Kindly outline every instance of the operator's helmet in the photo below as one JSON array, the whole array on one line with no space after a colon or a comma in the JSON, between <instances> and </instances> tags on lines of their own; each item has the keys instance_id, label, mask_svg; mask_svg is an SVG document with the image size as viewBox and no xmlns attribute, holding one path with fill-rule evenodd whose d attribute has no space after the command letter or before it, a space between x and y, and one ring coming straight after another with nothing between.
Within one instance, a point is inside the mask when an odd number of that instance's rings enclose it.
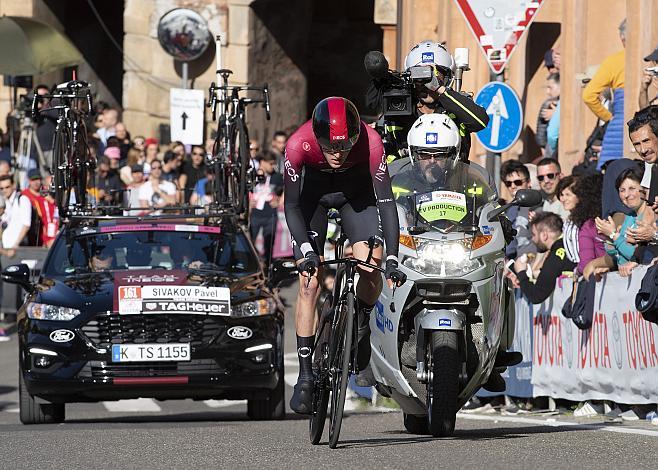
<instances>
[{"instance_id":1,"label":"operator's helmet","mask_svg":"<svg viewBox=\"0 0 658 470\"><path fill-rule=\"evenodd\" d=\"M405 70L409 70L412 66L432 66L444 76L444 80L441 84L436 75L431 82L424 84L429 90L436 91L442 84L448 86L453 78L455 67L455 63L453 57L442 44L426 40L414 46L405 58Z\"/></svg>"},{"instance_id":2,"label":"operator's helmet","mask_svg":"<svg viewBox=\"0 0 658 470\"><path fill-rule=\"evenodd\" d=\"M408 133L407 140L409 154L412 162L430 158L439 158L450 159L456 162L460 151L461 139L458 127L450 117L445 114L434 113L430 114L422 114L414 123Z\"/></svg>"},{"instance_id":3,"label":"operator's helmet","mask_svg":"<svg viewBox=\"0 0 658 470\"><path fill-rule=\"evenodd\" d=\"M360 117L356 108L352 102L342 97L329 97L320 101L316 106L313 112L312 119L312 125L315 136L321 148L327 151L349 151L358 140L360 132Z\"/></svg>"}]
</instances>

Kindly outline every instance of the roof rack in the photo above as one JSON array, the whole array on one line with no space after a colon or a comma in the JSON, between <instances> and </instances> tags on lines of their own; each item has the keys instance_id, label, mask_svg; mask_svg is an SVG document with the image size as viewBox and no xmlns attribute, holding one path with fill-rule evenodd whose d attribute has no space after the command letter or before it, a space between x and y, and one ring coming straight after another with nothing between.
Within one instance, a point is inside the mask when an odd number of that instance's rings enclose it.
<instances>
[{"instance_id":1,"label":"roof rack","mask_svg":"<svg viewBox=\"0 0 658 470\"><path fill-rule=\"evenodd\" d=\"M121 206L99 206L82 209L79 208L73 209L65 221L104 220L127 219L135 220L135 219L143 221L165 219L177 219L204 218L208 222L212 219L216 219L237 218L237 214L234 208L229 206L223 207L215 203L204 205L192 205L169 206L158 208L128 208ZM126 213L131 211L138 212L134 214Z\"/></svg>"}]
</instances>

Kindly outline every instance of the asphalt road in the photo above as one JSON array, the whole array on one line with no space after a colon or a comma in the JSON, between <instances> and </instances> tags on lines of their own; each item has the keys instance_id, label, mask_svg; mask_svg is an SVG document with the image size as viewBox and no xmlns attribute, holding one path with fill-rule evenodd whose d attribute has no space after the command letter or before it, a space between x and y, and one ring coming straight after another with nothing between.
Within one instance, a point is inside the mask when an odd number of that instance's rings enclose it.
<instances>
[{"instance_id":1,"label":"asphalt road","mask_svg":"<svg viewBox=\"0 0 658 470\"><path fill-rule=\"evenodd\" d=\"M495 415L464 415L459 418L455 435L445 439L411 435L404 431L401 413L375 408L350 412L344 422L339 448L331 451L324 441L320 446L311 446L308 440L308 422L290 413L285 421L253 422L246 418L246 404L221 401L194 402L190 400L161 402L145 399L108 403L67 405L67 422L57 425L25 426L18 421L17 365L17 342L14 336L10 342L0 343L0 468L190 468L399 468L410 465L421 468L585 468L658 468L658 427L639 423L633 426L588 422L574 423L567 420L542 417L524 418ZM296 377L293 319L289 313L286 344L291 353L286 360L288 383ZM293 300L289 290L286 297Z\"/></svg>"}]
</instances>

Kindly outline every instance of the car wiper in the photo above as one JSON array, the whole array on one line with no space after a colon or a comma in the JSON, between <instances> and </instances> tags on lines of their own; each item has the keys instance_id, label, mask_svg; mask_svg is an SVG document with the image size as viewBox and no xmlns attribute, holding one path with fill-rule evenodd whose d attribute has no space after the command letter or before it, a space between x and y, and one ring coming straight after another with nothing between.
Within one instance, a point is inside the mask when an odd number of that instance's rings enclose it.
<instances>
[{"instance_id":1,"label":"car wiper","mask_svg":"<svg viewBox=\"0 0 658 470\"><path fill-rule=\"evenodd\" d=\"M222 269L217 265L213 263L204 263L197 267L193 267L187 266L186 269L190 275L198 276L206 280L214 280L218 281L227 280L231 281L235 278L227 271Z\"/></svg>"}]
</instances>

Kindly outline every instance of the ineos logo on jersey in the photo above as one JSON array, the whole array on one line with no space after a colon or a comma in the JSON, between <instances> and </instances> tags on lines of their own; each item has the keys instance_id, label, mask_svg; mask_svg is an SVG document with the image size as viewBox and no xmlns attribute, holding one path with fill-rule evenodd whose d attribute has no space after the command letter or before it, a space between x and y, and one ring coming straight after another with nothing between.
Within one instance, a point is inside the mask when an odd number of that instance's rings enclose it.
<instances>
[{"instance_id":1,"label":"ineos logo on jersey","mask_svg":"<svg viewBox=\"0 0 658 470\"><path fill-rule=\"evenodd\" d=\"M386 160L385 153L383 153L381 162L378 166L377 170L375 174L375 178L379 181L382 181L386 173L387 169L387 165Z\"/></svg>"},{"instance_id":2,"label":"ineos logo on jersey","mask_svg":"<svg viewBox=\"0 0 658 470\"><path fill-rule=\"evenodd\" d=\"M297 180L299 176L296 172L289 160L285 160L284 165L285 170L287 174L293 182L297 181Z\"/></svg>"},{"instance_id":3,"label":"ineos logo on jersey","mask_svg":"<svg viewBox=\"0 0 658 470\"><path fill-rule=\"evenodd\" d=\"M347 137L344 135L334 135L336 136L332 136L332 140L346 140Z\"/></svg>"}]
</instances>

